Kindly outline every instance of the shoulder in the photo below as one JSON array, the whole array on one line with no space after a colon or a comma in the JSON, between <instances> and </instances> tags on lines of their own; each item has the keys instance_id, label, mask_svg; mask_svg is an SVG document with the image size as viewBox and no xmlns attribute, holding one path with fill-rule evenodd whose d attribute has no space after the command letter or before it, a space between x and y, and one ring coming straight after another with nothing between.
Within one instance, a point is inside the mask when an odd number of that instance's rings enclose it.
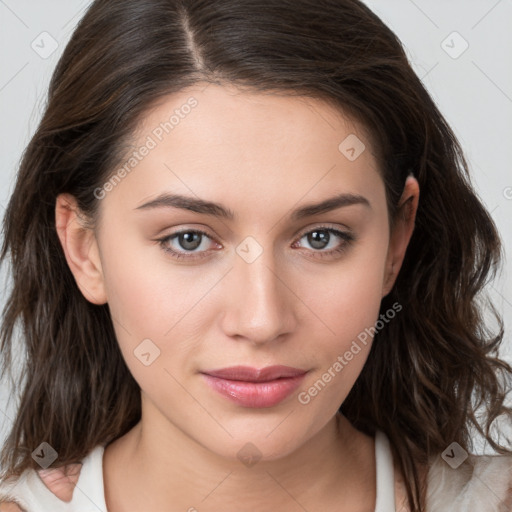
<instances>
[{"instance_id":1,"label":"shoulder","mask_svg":"<svg viewBox=\"0 0 512 512\"><path fill-rule=\"evenodd\" d=\"M0 512L26 512L24 509L20 508L20 506L14 502L10 501L8 502L0 502Z\"/></svg>"},{"instance_id":2,"label":"shoulder","mask_svg":"<svg viewBox=\"0 0 512 512\"><path fill-rule=\"evenodd\" d=\"M80 474L81 464L71 464L62 467L44 470L27 469L19 476L9 478L0 484L0 512L37 512L48 509L43 507L56 506L60 501L64 504L70 502L73 496L73 492Z\"/></svg>"},{"instance_id":3,"label":"shoulder","mask_svg":"<svg viewBox=\"0 0 512 512\"><path fill-rule=\"evenodd\" d=\"M27 470L19 476L11 476L0 480L0 512L27 512L27 502L22 498L20 498L20 489L22 488L27 475L30 470Z\"/></svg>"},{"instance_id":4,"label":"shoulder","mask_svg":"<svg viewBox=\"0 0 512 512\"><path fill-rule=\"evenodd\" d=\"M471 512L477 510L481 512L506 512L512 510L512 454L505 455L469 455L462 461L446 462L440 455L433 459L429 468L427 480L427 511L446 512L454 510L462 512Z\"/></svg>"},{"instance_id":5,"label":"shoulder","mask_svg":"<svg viewBox=\"0 0 512 512\"><path fill-rule=\"evenodd\" d=\"M79 489L84 485L92 486L93 491L102 494L102 475L97 473L100 467L102 446L97 449L93 450L80 462L54 468L44 469L27 469L20 475L8 477L0 480L0 512L41 512L67 510L74 511L82 499L79 492L75 497L75 488L80 480ZM96 466L91 465L91 454L95 454Z\"/></svg>"}]
</instances>

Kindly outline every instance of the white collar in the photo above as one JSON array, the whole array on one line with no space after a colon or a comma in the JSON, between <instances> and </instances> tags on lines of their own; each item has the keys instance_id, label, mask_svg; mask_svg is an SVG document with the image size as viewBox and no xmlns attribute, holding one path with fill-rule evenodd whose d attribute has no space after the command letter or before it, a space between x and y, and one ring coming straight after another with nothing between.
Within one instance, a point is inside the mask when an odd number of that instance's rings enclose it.
<instances>
[{"instance_id":1,"label":"white collar","mask_svg":"<svg viewBox=\"0 0 512 512\"><path fill-rule=\"evenodd\" d=\"M395 512L394 472L393 461L392 454L389 441L386 435L382 431L377 430L375 436L376 481L376 503L375 512Z\"/></svg>"}]
</instances>

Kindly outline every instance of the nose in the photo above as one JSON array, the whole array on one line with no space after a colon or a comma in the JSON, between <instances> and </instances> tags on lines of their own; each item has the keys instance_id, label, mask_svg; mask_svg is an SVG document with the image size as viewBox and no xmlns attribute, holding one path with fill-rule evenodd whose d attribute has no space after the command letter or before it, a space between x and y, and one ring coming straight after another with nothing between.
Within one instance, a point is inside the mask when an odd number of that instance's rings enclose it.
<instances>
[{"instance_id":1,"label":"nose","mask_svg":"<svg viewBox=\"0 0 512 512\"><path fill-rule=\"evenodd\" d=\"M275 264L274 257L271 250L267 249L254 261L249 262L236 255L233 268L226 277L224 293L226 298L222 329L226 335L246 340L258 345L273 341L294 331L296 324L295 308L297 301L286 276Z\"/></svg>"}]
</instances>

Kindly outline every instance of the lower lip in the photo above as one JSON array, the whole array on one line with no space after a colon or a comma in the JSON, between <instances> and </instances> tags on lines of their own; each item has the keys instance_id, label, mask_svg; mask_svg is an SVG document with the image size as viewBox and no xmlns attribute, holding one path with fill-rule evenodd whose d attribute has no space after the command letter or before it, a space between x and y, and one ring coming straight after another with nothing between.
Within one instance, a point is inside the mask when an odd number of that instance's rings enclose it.
<instances>
[{"instance_id":1,"label":"lower lip","mask_svg":"<svg viewBox=\"0 0 512 512\"><path fill-rule=\"evenodd\" d=\"M293 377L282 378L265 382L256 382L238 381L215 377L206 374L202 374L209 386L227 398L241 406L255 408L265 408L274 406L281 402L293 393L297 389L304 378L305 374Z\"/></svg>"}]
</instances>

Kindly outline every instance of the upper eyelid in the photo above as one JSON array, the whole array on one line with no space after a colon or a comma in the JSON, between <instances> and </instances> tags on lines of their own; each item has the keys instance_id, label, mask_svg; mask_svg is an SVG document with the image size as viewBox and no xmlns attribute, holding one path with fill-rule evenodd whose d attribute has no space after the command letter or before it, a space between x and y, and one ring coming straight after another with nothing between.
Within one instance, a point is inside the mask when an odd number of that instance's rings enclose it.
<instances>
[{"instance_id":1,"label":"upper eyelid","mask_svg":"<svg viewBox=\"0 0 512 512\"><path fill-rule=\"evenodd\" d=\"M342 227L338 225L331 225L328 223L320 224L311 228L305 228L299 231L295 236L299 236L301 237L313 231L318 230L338 231L342 232L344 231L349 234L351 234L354 232L346 226Z\"/></svg>"}]
</instances>

